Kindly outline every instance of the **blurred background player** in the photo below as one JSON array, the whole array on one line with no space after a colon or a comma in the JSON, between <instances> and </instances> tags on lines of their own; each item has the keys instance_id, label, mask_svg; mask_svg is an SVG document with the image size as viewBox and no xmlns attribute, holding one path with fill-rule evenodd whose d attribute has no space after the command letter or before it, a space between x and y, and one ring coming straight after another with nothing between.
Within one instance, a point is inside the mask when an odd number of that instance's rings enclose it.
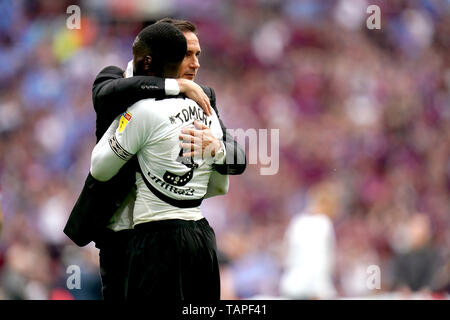
<instances>
[{"instance_id":1,"label":"blurred background player","mask_svg":"<svg viewBox=\"0 0 450 320\"><path fill-rule=\"evenodd\" d=\"M285 269L280 281L280 295L292 299L330 299L335 297L336 293L334 285L334 273L336 250L335 235L333 221L338 210L338 196L336 188L329 184L320 184L312 188L307 199L307 208L300 214L295 215L287 228L285 239L286 256L284 265Z\"/></svg>"}]
</instances>

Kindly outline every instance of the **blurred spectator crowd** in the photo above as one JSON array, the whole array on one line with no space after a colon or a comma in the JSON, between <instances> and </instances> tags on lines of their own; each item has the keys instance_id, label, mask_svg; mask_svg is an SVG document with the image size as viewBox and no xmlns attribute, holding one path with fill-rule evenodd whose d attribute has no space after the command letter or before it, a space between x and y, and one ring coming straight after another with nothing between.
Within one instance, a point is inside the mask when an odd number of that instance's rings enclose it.
<instances>
[{"instance_id":1,"label":"blurred spectator crowd","mask_svg":"<svg viewBox=\"0 0 450 320\"><path fill-rule=\"evenodd\" d=\"M229 195L204 201L202 209L216 232L222 267L223 299L274 298L301 298L285 296L280 289L280 280L288 267L289 246L286 231L295 217L306 214L317 197L326 202L321 212L330 217L334 239L331 279L335 292L328 298L397 297L449 298L450 291L450 0L232 0L98 1L0 0L0 179L4 225L0 240L0 299L101 299L97 249L92 245L79 249L61 231L80 192L90 166L90 154L95 143L95 116L91 99L91 87L96 74L107 65L125 66L132 57L131 46L135 36L144 25L166 16L188 19L197 24L202 51L197 81L215 88L220 115L227 128L279 129L279 172L274 175L260 175L261 163L249 164L243 176L231 177ZM81 9L81 30L71 30L66 27L66 7L76 3ZM366 9L372 3L381 8L381 30L368 30ZM69 290L66 285L69 265L81 266L81 289ZM380 289L367 287L368 266L377 265L382 273Z\"/></svg>"}]
</instances>

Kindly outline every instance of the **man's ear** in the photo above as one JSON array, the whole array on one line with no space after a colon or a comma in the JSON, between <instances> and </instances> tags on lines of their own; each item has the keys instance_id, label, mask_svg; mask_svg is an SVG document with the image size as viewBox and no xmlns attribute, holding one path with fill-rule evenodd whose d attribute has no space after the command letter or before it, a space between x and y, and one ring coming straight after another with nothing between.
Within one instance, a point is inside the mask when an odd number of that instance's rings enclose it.
<instances>
[{"instance_id":1,"label":"man's ear","mask_svg":"<svg viewBox=\"0 0 450 320\"><path fill-rule=\"evenodd\" d=\"M152 60L151 56L147 56L149 55L145 56L144 61L144 70L146 71L150 70L150 68Z\"/></svg>"}]
</instances>

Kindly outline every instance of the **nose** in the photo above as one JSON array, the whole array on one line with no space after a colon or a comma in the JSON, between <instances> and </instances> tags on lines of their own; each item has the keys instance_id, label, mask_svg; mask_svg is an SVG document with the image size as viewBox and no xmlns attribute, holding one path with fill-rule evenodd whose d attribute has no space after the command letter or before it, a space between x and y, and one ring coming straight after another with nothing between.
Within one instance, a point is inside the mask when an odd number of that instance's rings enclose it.
<instances>
[{"instance_id":1,"label":"nose","mask_svg":"<svg viewBox=\"0 0 450 320\"><path fill-rule=\"evenodd\" d=\"M198 69L200 66L199 61L197 56L194 56L191 62L191 68L196 69Z\"/></svg>"}]
</instances>

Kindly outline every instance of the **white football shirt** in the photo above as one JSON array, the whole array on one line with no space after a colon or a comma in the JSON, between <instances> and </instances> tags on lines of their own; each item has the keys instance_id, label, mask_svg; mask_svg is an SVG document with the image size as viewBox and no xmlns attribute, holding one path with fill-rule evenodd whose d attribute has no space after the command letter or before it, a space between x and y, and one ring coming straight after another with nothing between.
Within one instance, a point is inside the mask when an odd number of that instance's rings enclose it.
<instances>
[{"instance_id":1,"label":"white football shirt","mask_svg":"<svg viewBox=\"0 0 450 320\"><path fill-rule=\"evenodd\" d=\"M181 150L179 136L182 129L186 127L193 127L194 120L199 120L210 128L214 136L221 140L223 133L215 111L209 118L200 107L191 99L175 98L161 100L145 99L137 102L118 118L119 124L114 134L108 138L108 144L104 141L99 143L95 148L110 148L124 164L136 153L141 170L146 177L137 172L136 177L137 192L133 212L133 226L145 222L169 219L198 220L203 217L199 206L188 208L180 208L172 205L161 199L148 189L144 179L163 196L180 201L201 199L207 192L209 178L212 171L212 164L202 159L188 159L179 157Z\"/></svg>"}]
</instances>

